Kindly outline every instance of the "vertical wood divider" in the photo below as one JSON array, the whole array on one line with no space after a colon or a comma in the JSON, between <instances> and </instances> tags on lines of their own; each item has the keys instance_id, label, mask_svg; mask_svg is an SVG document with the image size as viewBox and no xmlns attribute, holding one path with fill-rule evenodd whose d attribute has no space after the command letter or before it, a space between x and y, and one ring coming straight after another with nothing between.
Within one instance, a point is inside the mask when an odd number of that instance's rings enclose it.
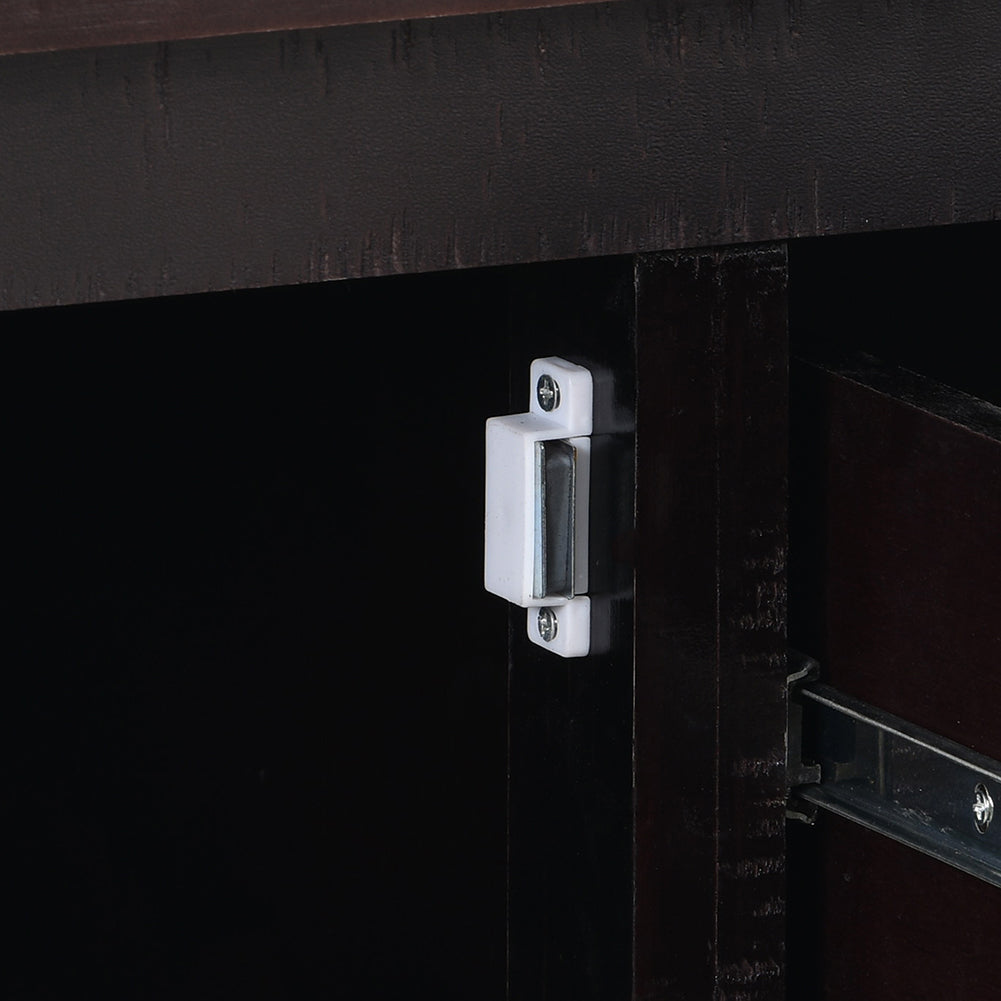
<instances>
[{"instance_id":1,"label":"vertical wood divider","mask_svg":"<svg viewBox=\"0 0 1001 1001\"><path fill-rule=\"evenodd\" d=\"M634 996L639 999L718 998L779 1001L784 995L785 849L785 706L787 498L787 258L784 243L730 250L686 252L637 258L637 517L634 723L635 803Z\"/></svg>"}]
</instances>

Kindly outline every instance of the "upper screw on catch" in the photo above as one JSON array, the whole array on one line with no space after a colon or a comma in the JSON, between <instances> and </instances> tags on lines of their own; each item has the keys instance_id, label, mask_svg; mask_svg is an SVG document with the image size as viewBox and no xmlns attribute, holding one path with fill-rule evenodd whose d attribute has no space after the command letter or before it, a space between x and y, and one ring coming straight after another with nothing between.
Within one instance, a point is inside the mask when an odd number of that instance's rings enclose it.
<instances>
[{"instance_id":1,"label":"upper screw on catch","mask_svg":"<svg viewBox=\"0 0 1001 1001\"><path fill-rule=\"evenodd\" d=\"M543 374L538 381L536 389L536 393L539 404L543 411L548 413L556 409L560 403L560 393L559 386L551 376L547 374Z\"/></svg>"}]
</instances>

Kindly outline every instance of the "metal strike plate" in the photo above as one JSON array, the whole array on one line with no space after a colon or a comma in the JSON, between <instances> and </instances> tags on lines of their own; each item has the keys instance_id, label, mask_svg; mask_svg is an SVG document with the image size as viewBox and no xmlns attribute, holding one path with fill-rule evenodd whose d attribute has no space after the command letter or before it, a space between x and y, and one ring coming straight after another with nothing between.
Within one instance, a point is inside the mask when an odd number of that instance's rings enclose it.
<instances>
[{"instance_id":1,"label":"metal strike plate","mask_svg":"<svg viewBox=\"0 0 1001 1001\"><path fill-rule=\"evenodd\" d=\"M530 373L531 404L528 413L490 418L486 424L486 489L484 581L486 589L527 610L527 630L531 641L564 657L586 656L590 647L590 600L585 596L588 589L588 506L590 471L590 436L592 429L592 379L589 370L556 357L533 360Z\"/></svg>"}]
</instances>

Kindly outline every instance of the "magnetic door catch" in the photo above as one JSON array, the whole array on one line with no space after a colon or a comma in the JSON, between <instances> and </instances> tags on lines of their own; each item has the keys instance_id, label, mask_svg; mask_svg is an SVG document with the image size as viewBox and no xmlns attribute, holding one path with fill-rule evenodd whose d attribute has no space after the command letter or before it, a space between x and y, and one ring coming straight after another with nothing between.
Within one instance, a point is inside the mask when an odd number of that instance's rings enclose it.
<instances>
[{"instance_id":1,"label":"magnetic door catch","mask_svg":"<svg viewBox=\"0 0 1001 1001\"><path fill-rule=\"evenodd\" d=\"M563 657L584 657L590 650L590 602L588 596L588 521L592 419L592 377L588 369L556 357L534 359L530 372L530 409L527 413L489 418L486 423L486 491L484 582L486 589L527 610L527 633L532 642Z\"/></svg>"}]
</instances>

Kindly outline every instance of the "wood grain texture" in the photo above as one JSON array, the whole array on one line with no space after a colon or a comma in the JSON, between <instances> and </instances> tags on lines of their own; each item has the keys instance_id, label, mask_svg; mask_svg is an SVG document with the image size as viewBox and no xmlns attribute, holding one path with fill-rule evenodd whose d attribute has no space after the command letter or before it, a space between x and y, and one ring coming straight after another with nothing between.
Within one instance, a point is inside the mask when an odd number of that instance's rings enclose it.
<instances>
[{"instance_id":1,"label":"wood grain texture","mask_svg":"<svg viewBox=\"0 0 1001 1001\"><path fill-rule=\"evenodd\" d=\"M0 250L0 309L774 239L787 237L992 219L1001 213L1001 23L987 0L955 10L945 4L881 6L847 16L820 0L794 4L664 0L381 24L4 58L0 67L0 209L6 235Z\"/></svg>"},{"instance_id":2,"label":"wood grain texture","mask_svg":"<svg viewBox=\"0 0 1001 1001\"><path fill-rule=\"evenodd\" d=\"M939 1001L943 998L992 997L997 993L993 968L1001 924L1001 893L997 888L833 815L823 815L815 828L791 831L790 884L790 916L798 923L790 948L791 987L803 1001ZM793 952L808 929L816 938L801 956ZM809 887L816 893L808 902L797 899Z\"/></svg>"},{"instance_id":3,"label":"wood grain texture","mask_svg":"<svg viewBox=\"0 0 1001 1001\"><path fill-rule=\"evenodd\" d=\"M1001 409L865 355L797 368L797 420L804 528L814 574L822 575L811 644L832 683L851 694L989 756L1001 759L1001 730L997 725L1001 683L996 667L1001 659L1001 574L1001 521Z\"/></svg>"},{"instance_id":4,"label":"wood grain texture","mask_svg":"<svg viewBox=\"0 0 1001 1001\"><path fill-rule=\"evenodd\" d=\"M636 852L635 997L647 1001L672 998L779 999L784 996L785 729L786 259L783 245L768 245L754 249L643 257L637 271L638 307L637 532L635 714Z\"/></svg>"},{"instance_id":5,"label":"wood grain texture","mask_svg":"<svg viewBox=\"0 0 1001 1001\"><path fill-rule=\"evenodd\" d=\"M976 491L996 475L996 461L983 454L971 464L971 448L990 449L987 440L976 444L957 424L975 428L990 439L997 411L935 383L942 381L1001 403L991 334L981 320L993 307L991 278L1001 232L997 225L803 243L791 251L794 341L820 364L793 374L791 625L795 645L813 652L828 650L828 609L846 633L830 637L840 687L861 691L896 713L918 715L930 728L997 749L996 729L989 725L998 695L976 649L996 615L975 622L977 606L997 586L983 562L997 542ZM823 818L815 831L794 825L790 833L790 997L928 999L994 993L988 970L1001 919L1001 898L995 889L834 818ZM916 381L898 368L852 355L858 349L934 377ZM832 507L826 497L830 472L840 501ZM828 522L839 523L837 547L828 536ZM956 647L942 633L950 630L965 636ZM863 497L846 490L842 478L861 487ZM874 525L877 509L888 516ZM979 520L982 536L970 537ZM944 656L949 666L931 664Z\"/></svg>"},{"instance_id":6,"label":"wood grain texture","mask_svg":"<svg viewBox=\"0 0 1001 1001\"><path fill-rule=\"evenodd\" d=\"M0 9L0 55L219 36L231 34L316 28L328 26L567 5L585 0L284 0L279 4L266 0L7 0Z\"/></svg>"},{"instance_id":7,"label":"wood grain texture","mask_svg":"<svg viewBox=\"0 0 1001 1001\"><path fill-rule=\"evenodd\" d=\"M1001 633L997 610L1001 603L1001 528L1001 409L868 357L853 356L797 366L794 372L793 586L798 590L797 641L820 658L826 679L840 689L995 758L1001 758L999 729ZM1001 891L883 837L833 818L823 818L816 831L797 830L792 837L790 913L794 916L791 959L795 996L836 1001L859 998L916 1001L996 994L993 967L1001 925Z\"/></svg>"}]
</instances>

